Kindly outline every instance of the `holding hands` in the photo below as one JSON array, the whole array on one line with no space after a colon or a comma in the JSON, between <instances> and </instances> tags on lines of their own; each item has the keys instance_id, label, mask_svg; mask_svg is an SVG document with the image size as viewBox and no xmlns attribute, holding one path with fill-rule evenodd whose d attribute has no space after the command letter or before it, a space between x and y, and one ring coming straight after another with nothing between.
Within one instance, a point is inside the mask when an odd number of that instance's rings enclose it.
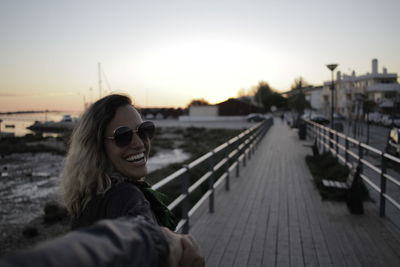
<instances>
[{"instance_id":1,"label":"holding hands","mask_svg":"<svg viewBox=\"0 0 400 267\"><path fill-rule=\"evenodd\" d=\"M164 227L161 227L161 231L162 230L169 244L170 250L170 254L169 259L170 267L203 267L205 263L204 259L201 255L200 249L197 243L191 235L185 235L177 234Z\"/></svg>"}]
</instances>

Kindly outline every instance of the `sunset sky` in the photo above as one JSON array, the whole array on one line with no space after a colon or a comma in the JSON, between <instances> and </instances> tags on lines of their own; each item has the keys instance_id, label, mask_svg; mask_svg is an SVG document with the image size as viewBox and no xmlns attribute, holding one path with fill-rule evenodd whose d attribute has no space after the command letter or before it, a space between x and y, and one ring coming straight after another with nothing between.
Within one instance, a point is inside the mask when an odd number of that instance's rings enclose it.
<instances>
[{"instance_id":1,"label":"sunset sky","mask_svg":"<svg viewBox=\"0 0 400 267\"><path fill-rule=\"evenodd\" d=\"M112 91L130 94L138 106L185 106L194 98L204 98L214 104L236 95L240 88L249 89L260 81L266 81L274 88L281 91L287 90L295 78L301 76L311 84L319 85L330 78L330 71L324 66L329 63L339 63L338 70L348 74L354 69L358 75L371 72L371 60L376 57L379 61L379 72L386 66L390 73L400 73L400 0L339 0L335 1L317 0L238 1L226 0L177 1L173 0L120 1L28 0L0 0L0 111L57 109L62 110L82 110L84 101L96 100L99 96L98 65L100 61L103 72L103 95Z\"/></svg>"}]
</instances>

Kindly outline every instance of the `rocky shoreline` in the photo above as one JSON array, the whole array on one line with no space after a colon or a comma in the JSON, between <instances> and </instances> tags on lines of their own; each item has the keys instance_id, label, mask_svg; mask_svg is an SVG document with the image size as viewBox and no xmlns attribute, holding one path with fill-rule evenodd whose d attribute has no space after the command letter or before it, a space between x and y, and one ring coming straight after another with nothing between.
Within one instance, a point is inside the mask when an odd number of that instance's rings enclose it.
<instances>
[{"instance_id":1,"label":"rocky shoreline","mask_svg":"<svg viewBox=\"0 0 400 267\"><path fill-rule=\"evenodd\" d=\"M0 188L0 204L1 208L0 213L0 256L30 247L36 244L64 234L69 231L69 219L61 206L55 203L59 197L58 191L59 175L62 169L65 152L65 140L50 138L38 138L30 136L8 140L0 139ZM163 153L170 151L176 154L178 149L191 156L185 162L191 161L236 135L241 131L238 130L194 128L169 128L157 129L156 136L153 141L152 156L160 162L164 160ZM177 170L182 163L174 163L150 173L150 182L154 183ZM18 142L17 153L3 153L7 148L9 152L15 151L15 142ZM47 218L55 216L54 220ZM26 153L26 149L32 149ZM53 207L49 210L48 206Z\"/></svg>"}]
</instances>

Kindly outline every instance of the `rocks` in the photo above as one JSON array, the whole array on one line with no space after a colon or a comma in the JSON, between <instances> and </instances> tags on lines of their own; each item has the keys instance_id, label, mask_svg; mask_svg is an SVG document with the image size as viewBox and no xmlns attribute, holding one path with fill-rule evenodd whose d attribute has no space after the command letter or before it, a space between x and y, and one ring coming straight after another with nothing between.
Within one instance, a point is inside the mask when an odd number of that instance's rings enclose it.
<instances>
[{"instance_id":1,"label":"rocks","mask_svg":"<svg viewBox=\"0 0 400 267\"><path fill-rule=\"evenodd\" d=\"M46 204L44 208L44 215L43 219L45 224L53 224L62 220L67 219L68 215L67 209L65 207L54 201L53 201L46 203Z\"/></svg>"}]
</instances>

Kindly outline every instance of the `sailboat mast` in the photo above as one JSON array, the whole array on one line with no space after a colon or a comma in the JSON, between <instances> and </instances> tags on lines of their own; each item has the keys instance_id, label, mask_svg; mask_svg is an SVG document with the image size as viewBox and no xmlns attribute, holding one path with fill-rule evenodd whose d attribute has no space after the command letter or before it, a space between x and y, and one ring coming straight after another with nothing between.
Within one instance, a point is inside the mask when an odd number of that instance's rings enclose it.
<instances>
[{"instance_id":1,"label":"sailboat mast","mask_svg":"<svg viewBox=\"0 0 400 267\"><path fill-rule=\"evenodd\" d=\"M101 98L102 94L102 87L101 72L101 63L98 63L98 77L99 81L98 79L99 93L99 98Z\"/></svg>"}]
</instances>

